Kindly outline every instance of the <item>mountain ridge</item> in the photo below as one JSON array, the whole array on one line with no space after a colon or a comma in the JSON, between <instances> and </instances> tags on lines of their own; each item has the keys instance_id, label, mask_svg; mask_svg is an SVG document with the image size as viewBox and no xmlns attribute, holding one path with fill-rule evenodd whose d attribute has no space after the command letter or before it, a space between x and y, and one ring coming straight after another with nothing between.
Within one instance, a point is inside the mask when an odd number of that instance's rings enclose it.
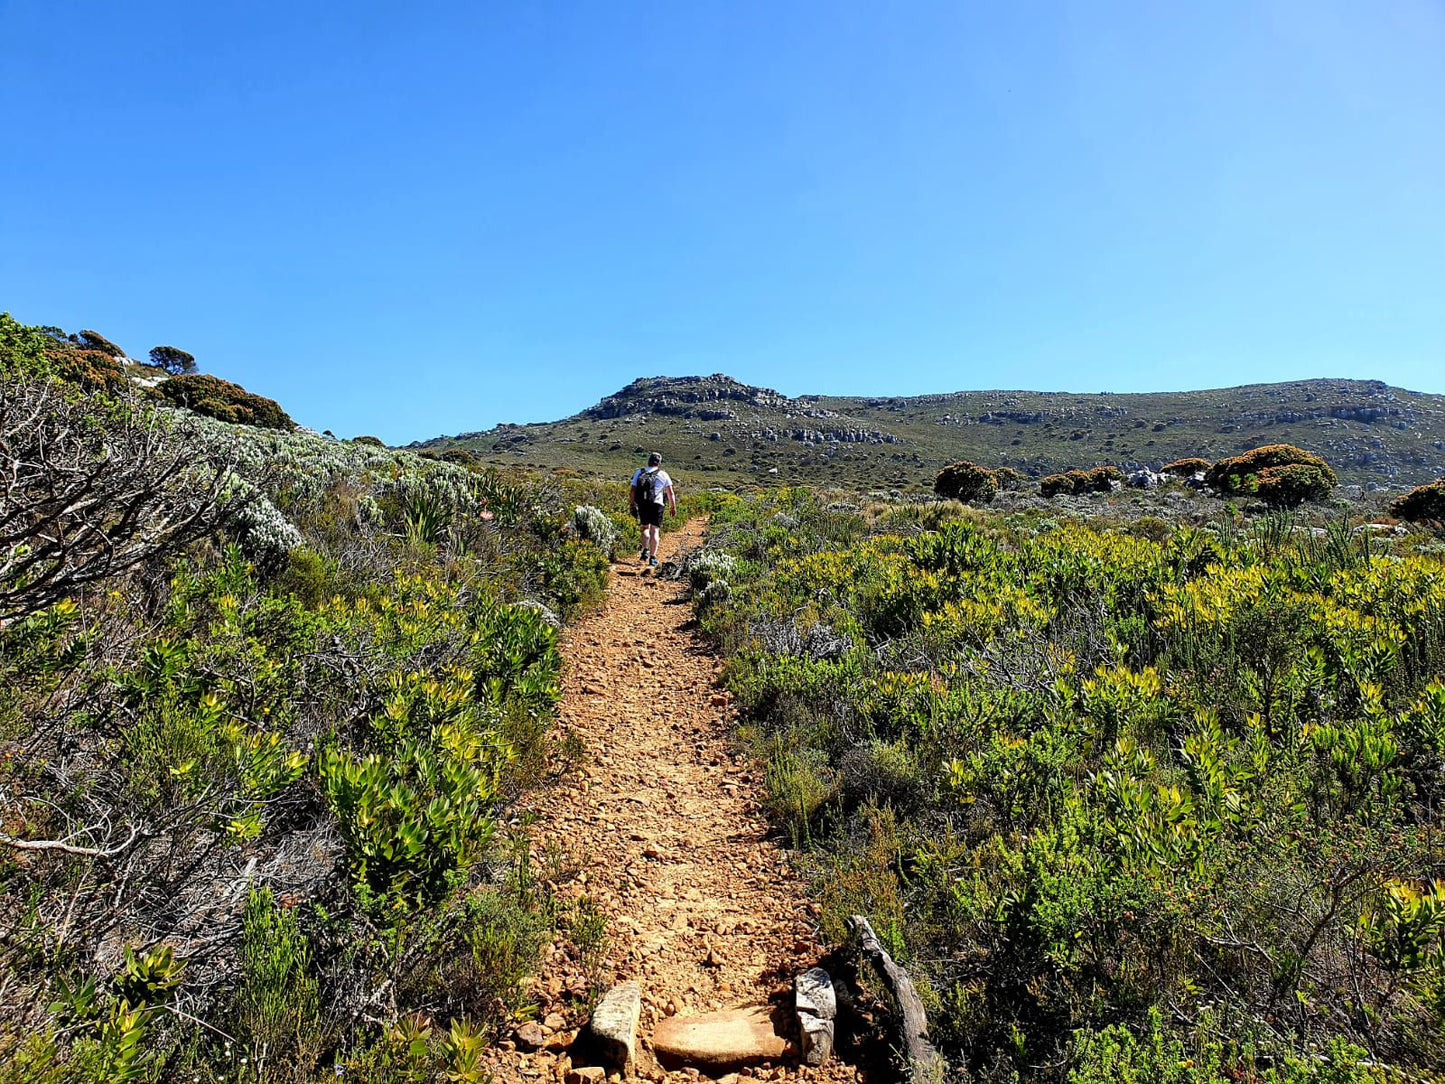
<instances>
[{"instance_id":1,"label":"mountain ridge","mask_svg":"<svg viewBox=\"0 0 1445 1084\"><path fill-rule=\"evenodd\" d=\"M1376 380L1321 378L1179 392L1047 392L997 389L932 393L914 396L789 395L720 374L642 377L576 413L552 422L503 423L490 429L414 442L408 447L436 452L459 448L484 461L607 474L624 473L638 452L657 449L679 470L729 483L778 480L901 488L925 487L944 464L964 457L993 466L1010 466L1036 478L1057 470L1104 464L1155 466L1183 456L1223 457L1264 443L1291 442L1327 457L1347 483L1380 488L1419 484L1445 472L1445 395L1411 391Z\"/></svg>"}]
</instances>

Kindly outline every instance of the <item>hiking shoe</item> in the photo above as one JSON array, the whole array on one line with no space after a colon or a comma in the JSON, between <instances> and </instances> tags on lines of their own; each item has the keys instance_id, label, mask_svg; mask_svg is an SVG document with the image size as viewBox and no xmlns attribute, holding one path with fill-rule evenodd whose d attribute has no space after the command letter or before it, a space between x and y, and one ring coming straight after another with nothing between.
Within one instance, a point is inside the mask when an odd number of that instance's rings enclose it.
<instances>
[{"instance_id":1,"label":"hiking shoe","mask_svg":"<svg viewBox=\"0 0 1445 1084\"><path fill-rule=\"evenodd\" d=\"M649 554L647 550L643 549L640 553L640 562L646 563L649 558Z\"/></svg>"},{"instance_id":2,"label":"hiking shoe","mask_svg":"<svg viewBox=\"0 0 1445 1084\"><path fill-rule=\"evenodd\" d=\"M652 556L649 558L649 562L652 567L659 567L659 562L656 556Z\"/></svg>"}]
</instances>

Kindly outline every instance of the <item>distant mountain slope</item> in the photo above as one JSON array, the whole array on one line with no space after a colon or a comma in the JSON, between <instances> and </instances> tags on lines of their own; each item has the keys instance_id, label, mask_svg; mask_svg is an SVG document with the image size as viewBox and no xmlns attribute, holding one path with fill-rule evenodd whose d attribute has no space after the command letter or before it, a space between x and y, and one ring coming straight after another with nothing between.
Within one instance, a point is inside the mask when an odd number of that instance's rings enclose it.
<instances>
[{"instance_id":1,"label":"distant mountain slope","mask_svg":"<svg viewBox=\"0 0 1445 1084\"><path fill-rule=\"evenodd\" d=\"M659 449L671 469L697 483L802 482L884 488L929 486L936 470L962 457L992 466L1010 465L1034 476L1099 463L1159 465L1184 456L1223 457L1264 443L1289 442L1326 456L1346 483L1399 487L1427 481L1445 472L1445 397L1391 387L1377 381L1319 379L1190 392L1076 394L1021 391L975 391L911 397L788 397L720 375L642 378L579 413L556 422L513 425L413 444L434 451L461 447L488 461L624 476L642 451Z\"/></svg>"}]
</instances>

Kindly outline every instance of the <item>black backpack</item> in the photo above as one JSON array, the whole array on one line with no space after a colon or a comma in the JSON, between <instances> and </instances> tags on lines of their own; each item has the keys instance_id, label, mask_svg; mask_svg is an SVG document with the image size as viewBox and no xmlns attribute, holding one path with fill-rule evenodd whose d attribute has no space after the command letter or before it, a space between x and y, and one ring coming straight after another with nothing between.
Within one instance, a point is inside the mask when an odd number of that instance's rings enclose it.
<instances>
[{"instance_id":1,"label":"black backpack","mask_svg":"<svg viewBox=\"0 0 1445 1084\"><path fill-rule=\"evenodd\" d=\"M659 478L660 468L650 468L645 470L639 475L636 486L637 496L637 501L639 505L646 503L657 504L663 503L663 493Z\"/></svg>"}]
</instances>

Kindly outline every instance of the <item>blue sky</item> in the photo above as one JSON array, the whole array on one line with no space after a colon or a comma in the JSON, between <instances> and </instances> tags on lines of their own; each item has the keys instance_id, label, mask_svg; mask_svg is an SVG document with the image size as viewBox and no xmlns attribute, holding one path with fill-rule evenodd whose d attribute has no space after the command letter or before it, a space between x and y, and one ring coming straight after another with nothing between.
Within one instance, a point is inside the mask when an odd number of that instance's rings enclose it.
<instances>
[{"instance_id":1,"label":"blue sky","mask_svg":"<svg viewBox=\"0 0 1445 1084\"><path fill-rule=\"evenodd\" d=\"M723 372L792 393L897 394L994 387L1117 391L1204 387L1322 375L1373 377L1420 390L1445 391L1445 11L1439 0L1008 3L671 2L485 3L64 3L0 0L0 116L9 152L0 156L0 307L27 321L98 329L138 356L159 342L190 349L206 369L278 398L306 425L400 441L573 413L639 375Z\"/></svg>"}]
</instances>

